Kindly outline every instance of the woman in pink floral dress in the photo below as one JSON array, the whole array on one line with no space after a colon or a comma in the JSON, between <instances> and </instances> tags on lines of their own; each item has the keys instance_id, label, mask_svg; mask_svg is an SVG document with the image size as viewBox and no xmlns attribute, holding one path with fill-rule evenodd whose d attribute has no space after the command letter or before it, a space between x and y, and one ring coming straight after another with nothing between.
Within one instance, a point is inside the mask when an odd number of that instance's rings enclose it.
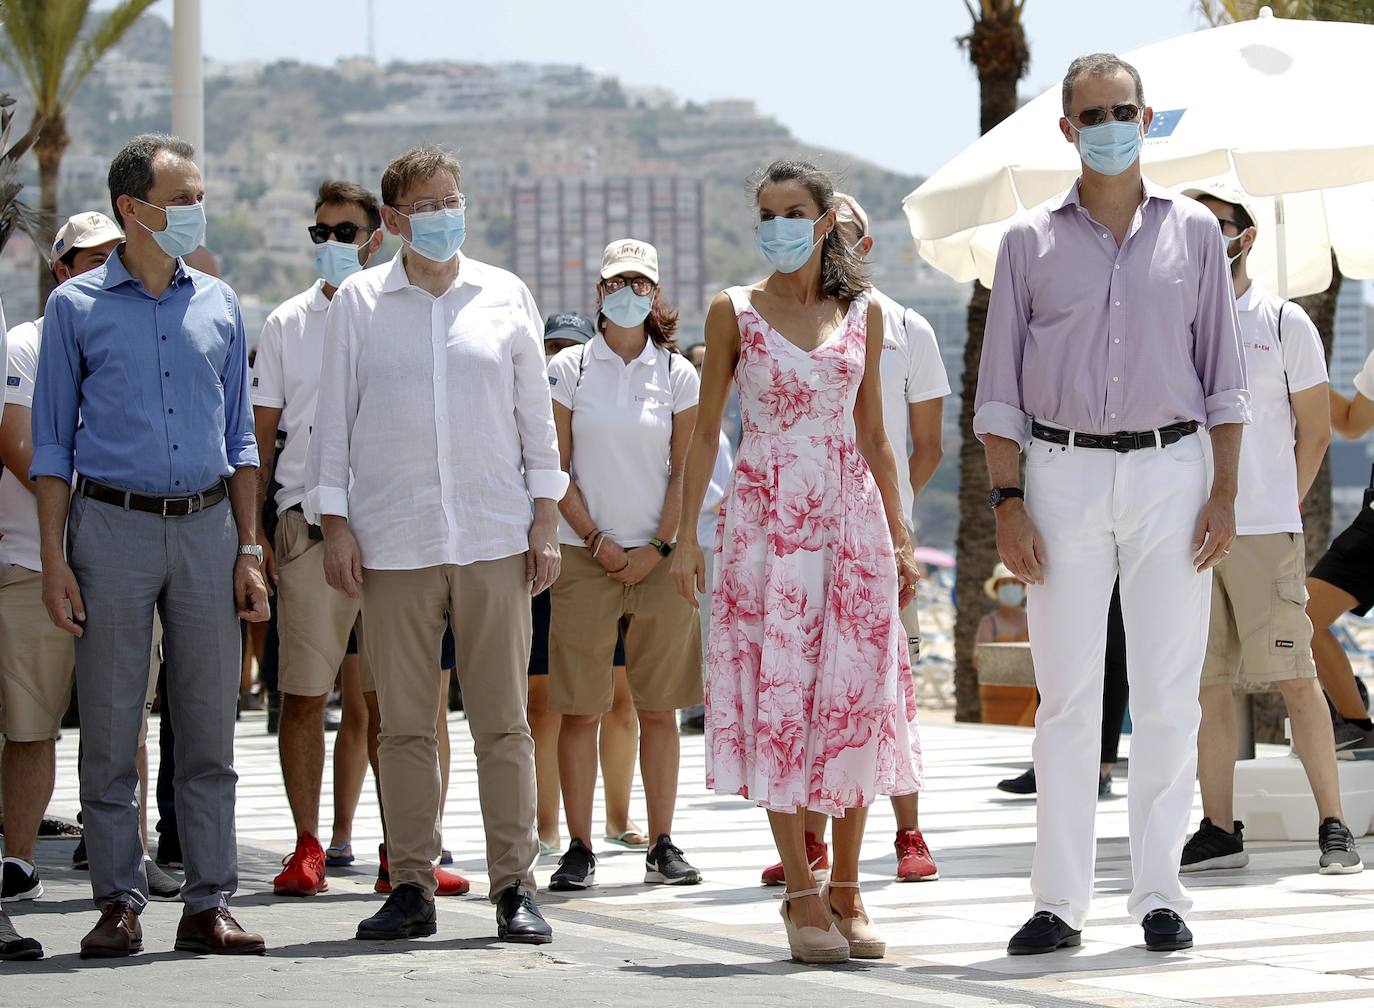
<instances>
[{"instance_id":1,"label":"woman in pink floral dress","mask_svg":"<svg viewBox=\"0 0 1374 1008\"><path fill-rule=\"evenodd\" d=\"M767 167L756 184L760 248L776 270L764 282L720 293L709 308L699 413L685 468L683 515L697 515L709 480L731 378L737 383L745 431L719 531L705 680L707 786L719 792L740 795L767 809L789 888L782 910L793 957L814 963L883 955L884 946L865 916L858 890L858 860L868 805L880 794L911 794L922 784L911 672L899 609L913 596L917 575L902 515L894 455L883 431L879 363L883 339L881 311L871 303L861 261L836 232L833 185L825 173L805 162L781 161ZM807 809L835 817L834 858L827 891L818 893L805 852L803 815ZM673 572L688 599L703 577L704 563L694 521L682 521Z\"/></svg>"}]
</instances>

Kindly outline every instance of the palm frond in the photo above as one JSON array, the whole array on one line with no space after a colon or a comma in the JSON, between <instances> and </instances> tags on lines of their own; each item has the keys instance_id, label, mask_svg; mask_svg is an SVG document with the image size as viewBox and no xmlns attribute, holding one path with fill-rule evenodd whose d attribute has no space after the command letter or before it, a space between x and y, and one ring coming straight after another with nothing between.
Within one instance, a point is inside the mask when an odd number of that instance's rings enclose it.
<instances>
[{"instance_id":1,"label":"palm frond","mask_svg":"<svg viewBox=\"0 0 1374 1008\"><path fill-rule=\"evenodd\" d=\"M82 44L80 52L68 71L61 87L61 100L64 105L69 101L84 80L99 62L123 37L136 20L151 6L154 0L122 0L119 4L110 11Z\"/></svg>"},{"instance_id":2,"label":"palm frond","mask_svg":"<svg viewBox=\"0 0 1374 1008\"><path fill-rule=\"evenodd\" d=\"M5 42L3 56L28 86L37 114L48 116L61 106L63 79L71 53L75 50L90 7L90 0L2 0L0 10Z\"/></svg>"}]
</instances>

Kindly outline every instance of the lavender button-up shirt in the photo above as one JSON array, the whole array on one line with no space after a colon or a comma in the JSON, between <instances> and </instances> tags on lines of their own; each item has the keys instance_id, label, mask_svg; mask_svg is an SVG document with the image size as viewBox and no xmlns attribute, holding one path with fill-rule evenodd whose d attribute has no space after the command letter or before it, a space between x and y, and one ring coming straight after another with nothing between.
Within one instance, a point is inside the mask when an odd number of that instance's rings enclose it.
<instances>
[{"instance_id":1,"label":"lavender button-up shirt","mask_svg":"<svg viewBox=\"0 0 1374 1008\"><path fill-rule=\"evenodd\" d=\"M1108 229L1094 221L1082 205L1077 182L1063 197L1050 200L1013 223L999 250L985 331L973 425L979 440L990 434L1025 444L1029 419L1086 434L1149 430L1193 419L1208 426L1249 422L1250 411L1243 349L1239 337L1231 275L1214 216L1199 204L1145 185L1145 197L1120 248Z\"/></svg>"}]
</instances>

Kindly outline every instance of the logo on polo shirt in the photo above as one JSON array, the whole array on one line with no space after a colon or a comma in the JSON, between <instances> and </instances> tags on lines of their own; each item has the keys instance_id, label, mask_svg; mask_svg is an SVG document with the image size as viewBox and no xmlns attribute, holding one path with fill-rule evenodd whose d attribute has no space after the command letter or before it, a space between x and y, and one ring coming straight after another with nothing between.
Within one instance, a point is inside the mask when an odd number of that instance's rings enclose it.
<instances>
[{"instance_id":1,"label":"logo on polo shirt","mask_svg":"<svg viewBox=\"0 0 1374 1008\"><path fill-rule=\"evenodd\" d=\"M1293 640L1275 640L1274 645L1278 648L1282 648L1291 649L1295 646Z\"/></svg>"},{"instance_id":2,"label":"logo on polo shirt","mask_svg":"<svg viewBox=\"0 0 1374 1008\"><path fill-rule=\"evenodd\" d=\"M548 377L548 381L550 386L556 386L558 382L558 378L552 375Z\"/></svg>"},{"instance_id":3,"label":"logo on polo shirt","mask_svg":"<svg viewBox=\"0 0 1374 1008\"><path fill-rule=\"evenodd\" d=\"M7 377L7 385L10 387L20 387L21 383L21 377L17 375L12 375Z\"/></svg>"},{"instance_id":4,"label":"logo on polo shirt","mask_svg":"<svg viewBox=\"0 0 1374 1008\"><path fill-rule=\"evenodd\" d=\"M260 379L256 376L252 378L251 387L258 387Z\"/></svg>"}]
</instances>

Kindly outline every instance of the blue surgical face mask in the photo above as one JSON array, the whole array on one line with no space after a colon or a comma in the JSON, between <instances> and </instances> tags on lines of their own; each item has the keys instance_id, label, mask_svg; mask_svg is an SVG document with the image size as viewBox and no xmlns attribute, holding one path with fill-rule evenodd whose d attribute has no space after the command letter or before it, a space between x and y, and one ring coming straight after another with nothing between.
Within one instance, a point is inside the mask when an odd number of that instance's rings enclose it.
<instances>
[{"instance_id":1,"label":"blue surgical face mask","mask_svg":"<svg viewBox=\"0 0 1374 1008\"><path fill-rule=\"evenodd\" d=\"M633 328L644 322L652 308L655 296L653 293L642 295L636 294L629 284L617 290L605 295L600 310L610 321L623 328Z\"/></svg>"},{"instance_id":2,"label":"blue surgical face mask","mask_svg":"<svg viewBox=\"0 0 1374 1008\"><path fill-rule=\"evenodd\" d=\"M171 205L163 208L134 197L139 203L166 211L166 223L165 228L156 232L139 222L152 236L164 253L173 258L185 256L203 244L206 232L206 220L203 202L186 205Z\"/></svg>"},{"instance_id":3,"label":"blue surgical face mask","mask_svg":"<svg viewBox=\"0 0 1374 1008\"><path fill-rule=\"evenodd\" d=\"M336 241L331 239L315 247L314 261L318 275L327 283L335 288L339 287L346 278L362 268L359 259L360 247L354 244Z\"/></svg>"},{"instance_id":4,"label":"blue surgical face mask","mask_svg":"<svg viewBox=\"0 0 1374 1008\"><path fill-rule=\"evenodd\" d=\"M1001 583L996 588L997 601L1002 605L1010 607L1016 607L1021 605L1025 598L1025 587L1018 583Z\"/></svg>"},{"instance_id":5,"label":"blue surgical face mask","mask_svg":"<svg viewBox=\"0 0 1374 1008\"><path fill-rule=\"evenodd\" d=\"M757 244L760 250L778 272L790 274L797 271L808 262L815 248L823 239L813 238L816 221L802 218L789 218L775 217L760 222L757 229Z\"/></svg>"},{"instance_id":6,"label":"blue surgical face mask","mask_svg":"<svg viewBox=\"0 0 1374 1008\"><path fill-rule=\"evenodd\" d=\"M1074 127L1078 135L1077 146L1084 164L1100 174L1110 176L1121 174L1137 161L1143 142L1140 122L1125 122L1111 119L1098 125L1081 129Z\"/></svg>"},{"instance_id":7,"label":"blue surgical face mask","mask_svg":"<svg viewBox=\"0 0 1374 1008\"><path fill-rule=\"evenodd\" d=\"M456 255L463 243L465 236L465 217L463 209L443 209L429 212L411 214L408 218L411 229L411 238L407 244L420 255L435 262L446 263Z\"/></svg>"}]
</instances>

